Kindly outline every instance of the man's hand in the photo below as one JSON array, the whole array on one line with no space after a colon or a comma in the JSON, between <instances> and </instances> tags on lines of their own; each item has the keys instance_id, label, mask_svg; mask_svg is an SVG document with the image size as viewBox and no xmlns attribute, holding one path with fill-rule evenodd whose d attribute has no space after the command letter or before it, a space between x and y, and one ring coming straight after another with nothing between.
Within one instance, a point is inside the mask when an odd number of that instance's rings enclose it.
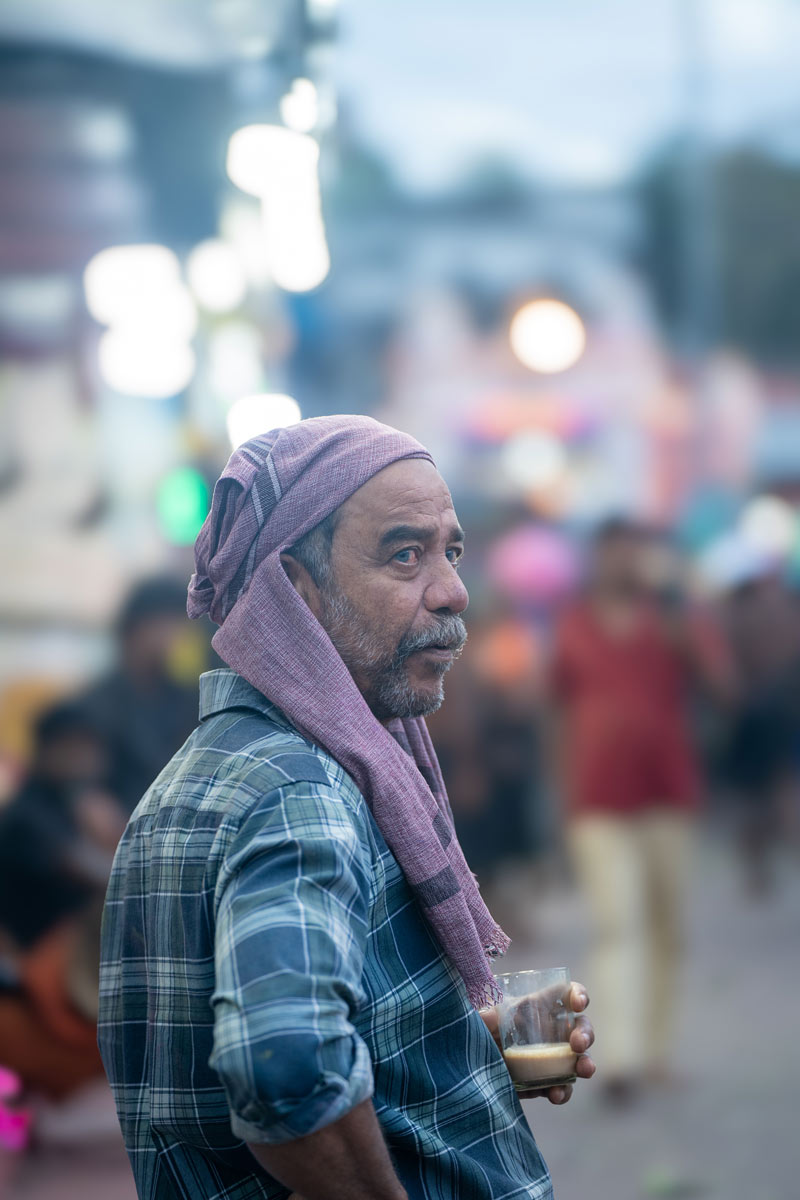
<instances>
[{"instance_id":1,"label":"man's hand","mask_svg":"<svg viewBox=\"0 0 800 1200\"><path fill-rule=\"evenodd\" d=\"M575 1071L579 1078L589 1079L594 1075L596 1068L595 1063L586 1052L594 1042L594 1030L588 1018L583 1014L589 1003L588 993L581 984L572 982L569 995L569 1008L578 1015L570 1039L571 1048L578 1054ZM568 1102L572 1094L573 1084L568 1084L545 1089L533 1089L518 1093L521 1099L546 1096L552 1104L560 1105ZM481 1010L480 1015L502 1053L499 1031L498 1011L495 1007Z\"/></svg>"}]
</instances>

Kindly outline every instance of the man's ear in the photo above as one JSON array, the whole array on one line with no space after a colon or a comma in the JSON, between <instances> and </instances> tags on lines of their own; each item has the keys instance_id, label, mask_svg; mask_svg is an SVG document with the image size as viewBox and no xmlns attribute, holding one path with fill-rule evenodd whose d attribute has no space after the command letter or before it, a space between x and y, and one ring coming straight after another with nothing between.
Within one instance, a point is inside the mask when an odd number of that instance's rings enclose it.
<instances>
[{"instance_id":1,"label":"man's ear","mask_svg":"<svg viewBox=\"0 0 800 1200\"><path fill-rule=\"evenodd\" d=\"M323 609L322 598L318 587L304 565L287 552L282 552L280 556L282 565L292 585L318 620L320 620Z\"/></svg>"}]
</instances>

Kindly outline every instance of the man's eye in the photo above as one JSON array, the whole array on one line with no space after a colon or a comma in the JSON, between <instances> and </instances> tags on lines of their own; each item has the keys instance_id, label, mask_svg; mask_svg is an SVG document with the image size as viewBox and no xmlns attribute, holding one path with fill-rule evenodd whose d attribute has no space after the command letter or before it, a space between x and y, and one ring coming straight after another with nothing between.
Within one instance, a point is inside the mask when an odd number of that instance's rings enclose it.
<instances>
[{"instance_id":1,"label":"man's eye","mask_svg":"<svg viewBox=\"0 0 800 1200\"><path fill-rule=\"evenodd\" d=\"M405 565L417 565L420 556L418 548L410 547L399 551L394 555L394 559Z\"/></svg>"},{"instance_id":2,"label":"man's eye","mask_svg":"<svg viewBox=\"0 0 800 1200\"><path fill-rule=\"evenodd\" d=\"M455 547L448 549L447 554L449 561L455 565L459 563L463 555L463 548L459 547Z\"/></svg>"}]
</instances>

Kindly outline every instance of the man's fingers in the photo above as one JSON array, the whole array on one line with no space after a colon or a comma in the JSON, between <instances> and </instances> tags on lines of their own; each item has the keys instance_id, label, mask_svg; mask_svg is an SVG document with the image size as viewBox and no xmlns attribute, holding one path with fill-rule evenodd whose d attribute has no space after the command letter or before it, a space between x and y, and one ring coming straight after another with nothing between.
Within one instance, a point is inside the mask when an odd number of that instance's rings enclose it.
<instances>
[{"instance_id":1,"label":"man's fingers","mask_svg":"<svg viewBox=\"0 0 800 1200\"><path fill-rule=\"evenodd\" d=\"M549 1089L547 1093L547 1097L551 1104L560 1105L567 1103L572 1096L573 1088L573 1084L567 1084L562 1086L557 1086Z\"/></svg>"},{"instance_id":2,"label":"man's fingers","mask_svg":"<svg viewBox=\"0 0 800 1200\"><path fill-rule=\"evenodd\" d=\"M596 1065L590 1056L584 1054L579 1057L576 1062L575 1072L578 1077L584 1079L590 1079L595 1073L596 1069Z\"/></svg>"},{"instance_id":3,"label":"man's fingers","mask_svg":"<svg viewBox=\"0 0 800 1200\"><path fill-rule=\"evenodd\" d=\"M595 1038L594 1030L590 1021L585 1016L578 1016L575 1021L574 1027L570 1036L570 1045L573 1050L578 1053L582 1053L590 1048L594 1042Z\"/></svg>"},{"instance_id":4,"label":"man's fingers","mask_svg":"<svg viewBox=\"0 0 800 1200\"><path fill-rule=\"evenodd\" d=\"M576 982L572 982L569 994L569 1006L573 1012L580 1013L584 1011L588 1006L589 1002L589 996L585 987L581 984Z\"/></svg>"}]
</instances>

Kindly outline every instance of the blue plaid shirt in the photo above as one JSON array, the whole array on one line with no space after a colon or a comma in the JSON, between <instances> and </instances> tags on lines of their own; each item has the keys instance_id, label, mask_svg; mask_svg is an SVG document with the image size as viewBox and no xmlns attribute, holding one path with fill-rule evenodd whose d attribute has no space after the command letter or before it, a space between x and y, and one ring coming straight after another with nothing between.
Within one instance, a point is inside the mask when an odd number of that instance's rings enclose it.
<instances>
[{"instance_id":1,"label":"blue plaid shirt","mask_svg":"<svg viewBox=\"0 0 800 1200\"><path fill-rule=\"evenodd\" d=\"M289 1191L259 1169L244 1143L279 1143L313 1133L371 1096L398 1175L413 1200L502 1200L551 1197L550 1180L495 1044L468 1000L462 981L441 951L353 780L331 757L304 739L276 708L233 671L218 670L201 678L201 724L148 791L131 818L115 859L106 905L102 941L99 1041L140 1196L144 1200L285 1198Z\"/></svg>"}]
</instances>

